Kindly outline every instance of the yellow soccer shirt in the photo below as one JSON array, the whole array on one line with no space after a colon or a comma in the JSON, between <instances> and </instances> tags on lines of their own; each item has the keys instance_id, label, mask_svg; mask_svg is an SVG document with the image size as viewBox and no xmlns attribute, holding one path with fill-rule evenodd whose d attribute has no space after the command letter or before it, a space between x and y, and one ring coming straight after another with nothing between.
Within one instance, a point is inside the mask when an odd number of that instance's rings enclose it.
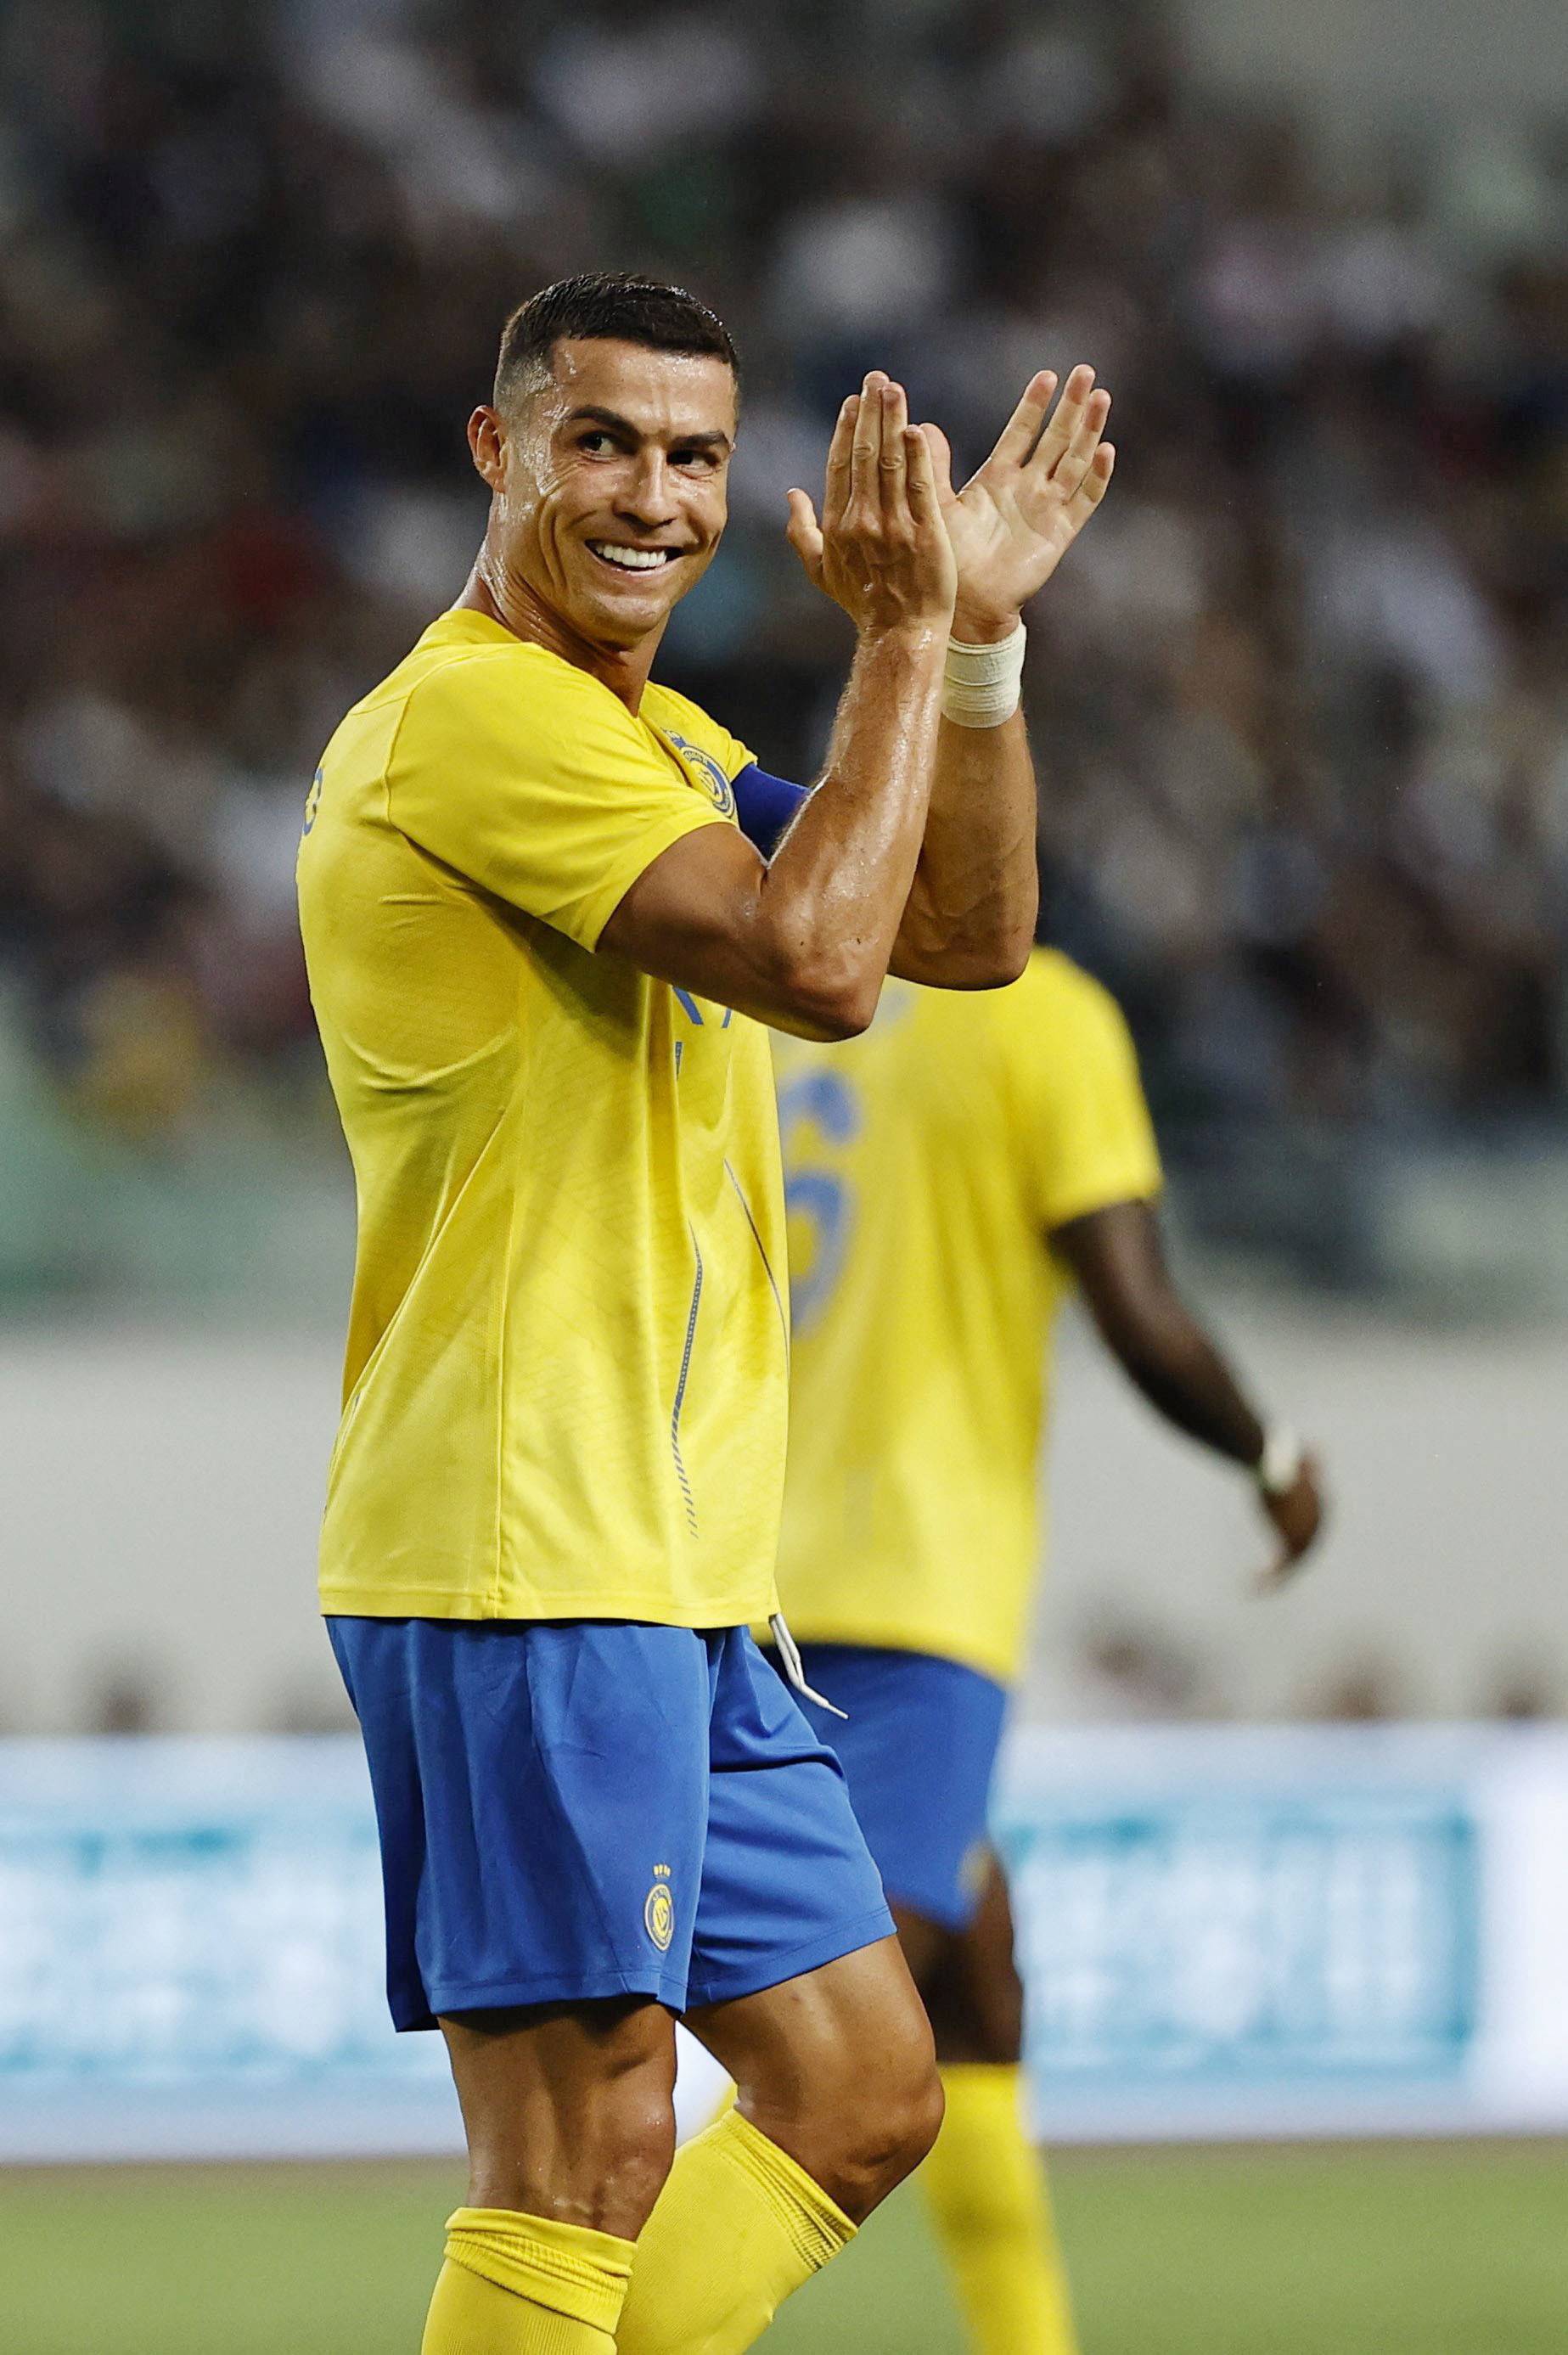
<instances>
[{"instance_id":1,"label":"yellow soccer shirt","mask_svg":"<svg viewBox=\"0 0 1568 2355\"><path fill-rule=\"evenodd\" d=\"M859 1039L827 1048L774 1040L795 1297L790 1448L779 1573L781 1605L798 1637L914 1649L958 1660L1006 1683L1018 1673L1041 1540L1038 1460L1047 1414L1049 1338L1070 1280L1046 1242L1049 1230L1101 1207L1157 1193L1161 1171L1131 1042L1120 1012L1104 990L1058 952L1037 951L1017 983L990 994L946 993L890 983L874 1025Z\"/></svg>"},{"instance_id":2,"label":"yellow soccer shirt","mask_svg":"<svg viewBox=\"0 0 1568 2355\"><path fill-rule=\"evenodd\" d=\"M768 1037L761 1026L593 951L603 927L632 883L666 847L699 826L735 823L731 781L752 755L690 702L650 684L635 718L603 682L474 611L438 618L401 666L347 715L329 744L309 799L299 867L301 914L314 1004L357 1185L358 1232L341 1425L330 1471L320 1560L322 1607L330 1613L481 1619L605 1616L694 1626L730 1625L771 1611L788 1390L782 1184Z\"/></svg>"}]
</instances>

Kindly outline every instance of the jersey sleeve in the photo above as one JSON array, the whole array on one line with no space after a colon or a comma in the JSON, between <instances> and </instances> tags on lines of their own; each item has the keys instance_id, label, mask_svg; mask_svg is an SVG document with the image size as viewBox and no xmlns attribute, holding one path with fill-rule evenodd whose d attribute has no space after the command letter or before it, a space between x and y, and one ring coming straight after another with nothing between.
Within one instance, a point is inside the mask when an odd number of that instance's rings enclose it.
<instances>
[{"instance_id":1,"label":"jersey sleeve","mask_svg":"<svg viewBox=\"0 0 1568 2355\"><path fill-rule=\"evenodd\" d=\"M676 729L674 739L688 757L694 754L717 767L731 784L740 829L765 858L771 859L784 833L809 795L810 790L761 770L752 751L690 699L661 685L655 689L660 712Z\"/></svg>"},{"instance_id":2,"label":"jersey sleeve","mask_svg":"<svg viewBox=\"0 0 1568 2355\"><path fill-rule=\"evenodd\" d=\"M1021 1149L1040 1225L1046 1231L1122 1201L1149 1199L1162 1188L1162 1170L1131 1036L1118 1005L1100 985L1062 960L1056 975L1042 976L1035 967L1014 990L1000 995L1009 999L1001 1028Z\"/></svg>"},{"instance_id":3,"label":"jersey sleeve","mask_svg":"<svg viewBox=\"0 0 1568 2355\"><path fill-rule=\"evenodd\" d=\"M700 826L730 820L679 776L617 699L596 679L544 657L538 666L508 649L452 664L420 682L410 697L387 768L387 815L410 840L458 873L591 950L625 891L665 849Z\"/></svg>"},{"instance_id":4,"label":"jersey sleeve","mask_svg":"<svg viewBox=\"0 0 1568 2355\"><path fill-rule=\"evenodd\" d=\"M755 763L756 754L692 699L659 682L650 682L646 708L656 709L661 721L668 724L680 741L699 751L715 762L731 783L743 770Z\"/></svg>"}]
</instances>

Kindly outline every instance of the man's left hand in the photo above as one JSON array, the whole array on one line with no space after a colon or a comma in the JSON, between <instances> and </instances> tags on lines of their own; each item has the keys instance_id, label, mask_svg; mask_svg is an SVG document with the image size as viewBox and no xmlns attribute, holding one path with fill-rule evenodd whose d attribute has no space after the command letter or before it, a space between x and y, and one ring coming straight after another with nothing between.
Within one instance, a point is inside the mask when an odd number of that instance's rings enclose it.
<instances>
[{"instance_id":1,"label":"man's left hand","mask_svg":"<svg viewBox=\"0 0 1568 2355\"><path fill-rule=\"evenodd\" d=\"M1072 370L1052 414L1058 378L1049 369L1033 377L990 455L959 492L952 486L950 446L940 428L928 423L922 428L932 448L942 511L959 571L958 598L952 631L956 639L978 643L1005 637L1015 628L1021 606L1045 583L1103 497L1115 466L1115 447L1102 439L1110 410L1110 394L1095 387L1093 368L1081 365Z\"/></svg>"}]
</instances>

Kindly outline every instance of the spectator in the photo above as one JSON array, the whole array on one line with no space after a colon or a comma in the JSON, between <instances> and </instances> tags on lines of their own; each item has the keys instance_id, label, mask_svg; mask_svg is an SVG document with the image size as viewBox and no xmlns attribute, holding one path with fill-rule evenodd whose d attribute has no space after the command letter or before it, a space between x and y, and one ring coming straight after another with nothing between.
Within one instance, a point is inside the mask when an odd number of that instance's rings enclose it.
<instances>
[{"instance_id":1,"label":"spectator","mask_svg":"<svg viewBox=\"0 0 1568 2355\"><path fill-rule=\"evenodd\" d=\"M83 1116L150 1138L198 1113L218 1068L311 1064L287 881L298 811L326 728L461 582L482 518L460 439L507 307L546 277L612 259L688 278L731 319L747 365L747 416L727 551L670 642L670 663L780 772L814 767L841 654L830 615L801 591L782 539L783 487L821 452L840 395L871 360L899 367L965 455L980 452L1031 367L1090 357L1115 390L1123 466L1106 522L1033 620L1046 866L1063 940L1120 988L1138 1020L1172 1158L1236 1216L1254 1147L1337 1199L1323 1172L1391 1130L1564 1114L1568 823L1568 275L1561 236L1568 142L1510 152L1506 175L1411 137L1377 186L1343 193L1299 124L1197 99L1148 10L1104 10L926 7L888 37L883 11L651 7L634 30L607 5L488 9L295 5L187 18L23 0L0 26L0 748L6 750L0 943L37 1046ZM873 89L859 44L881 42Z\"/></svg>"}]
</instances>

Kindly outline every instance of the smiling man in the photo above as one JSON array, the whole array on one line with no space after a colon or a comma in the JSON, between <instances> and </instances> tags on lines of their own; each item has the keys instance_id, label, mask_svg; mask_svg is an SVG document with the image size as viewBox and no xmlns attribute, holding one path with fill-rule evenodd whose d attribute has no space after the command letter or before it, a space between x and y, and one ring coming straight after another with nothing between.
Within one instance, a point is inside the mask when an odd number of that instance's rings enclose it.
<instances>
[{"instance_id":1,"label":"smiling man","mask_svg":"<svg viewBox=\"0 0 1568 2355\"><path fill-rule=\"evenodd\" d=\"M930 2147L941 2113L930 2035L836 1761L752 1644L746 1623L772 1614L788 1377L783 1191L766 1025L824 1039L864 1029L890 968L938 986L1004 984L1027 957L1035 907L1032 783L1019 722L984 753L963 698L1013 656L1017 618L973 609L974 651L953 650L958 543L983 556L985 529L956 516L940 440L909 425L901 389L875 376L844 407L831 444L822 521L794 494L791 537L858 634L826 773L810 797L765 776L724 728L648 677L667 616L718 549L737 418L736 360L722 324L678 289L597 277L546 289L507 323L492 401L470 420L470 449L493 497L485 545L463 597L336 730L309 798L299 883L312 992L357 1178L359 1233L343 1410L323 1533L322 1604L365 1735L383 1849L390 2007L399 2028L444 2030L470 2144L470 2204L451 2219L425 2355L583 2355L740 2350ZM1080 381L1049 459L1059 478L1043 503L1071 538L1109 478L1102 397ZM674 2018L680 2012L737 2080L738 2107L673 2161Z\"/></svg>"}]
</instances>

